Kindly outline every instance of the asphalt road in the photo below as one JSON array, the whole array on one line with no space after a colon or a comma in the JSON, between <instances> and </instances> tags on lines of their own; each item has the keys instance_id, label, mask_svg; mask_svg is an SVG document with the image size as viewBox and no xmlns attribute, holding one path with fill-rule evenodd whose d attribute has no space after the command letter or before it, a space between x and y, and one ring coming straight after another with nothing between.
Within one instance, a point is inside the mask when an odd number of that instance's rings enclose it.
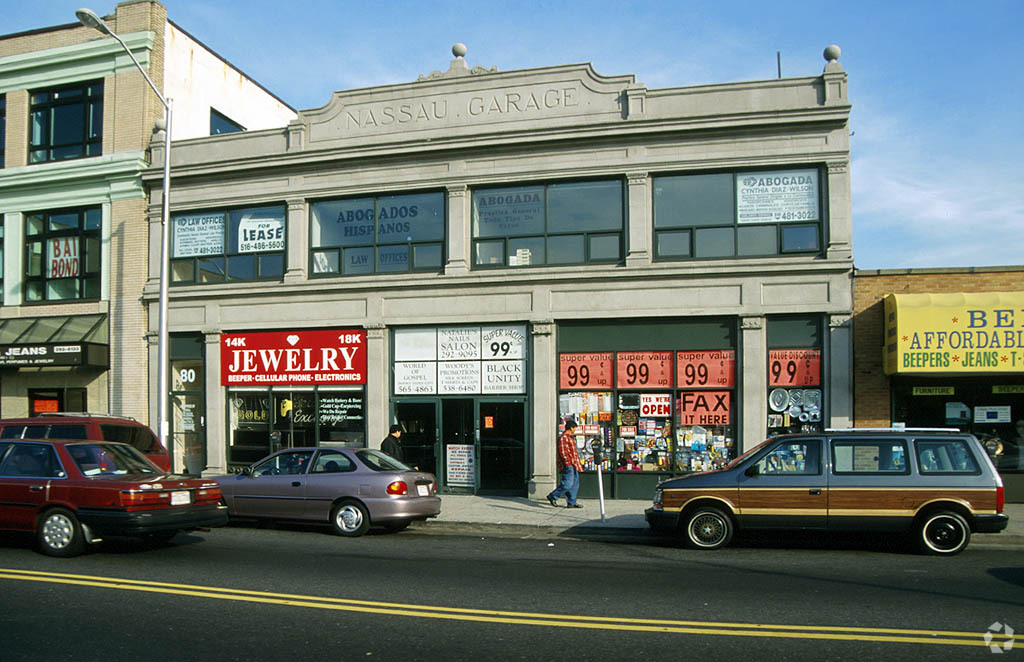
<instances>
[{"instance_id":1,"label":"asphalt road","mask_svg":"<svg viewBox=\"0 0 1024 662\"><path fill-rule=\"evenodd\" d=\"M375 533L358 539L342 539L313 528L233 526L200 534L180 535L168 546L110 540L94 552L72 559L51 559L35 552L29 538L0 534L0 660L351 660L355 659L472 660L815 659L943 660L992 659L982 636L995 621L1024 631L1024 561L1017 549L973 548L954 558L922 557L871 540L744 543L713 553L689 551L668 543L593 542L567 539Z\"/></svg>"}]
</instances>

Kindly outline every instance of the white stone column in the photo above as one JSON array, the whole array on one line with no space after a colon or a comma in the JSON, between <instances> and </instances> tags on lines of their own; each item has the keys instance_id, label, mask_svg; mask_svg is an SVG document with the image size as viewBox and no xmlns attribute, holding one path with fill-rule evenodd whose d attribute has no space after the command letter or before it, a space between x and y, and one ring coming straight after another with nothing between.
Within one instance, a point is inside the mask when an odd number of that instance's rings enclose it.
<instances>
[{"instance_id":1,"label":"white stone column","mask_svg":"<svg viewBox=\"0 0 1024 662\"><path fill-rule=\"evenodd\" d=\"M651 179L647 172L627 172L628 201L627 228L628 243L626 259L626 266L645 266L651 264L652 254L653 224L651 198Z\"/></svg>"},{"instance_id":2,"label":"white stone column","mask_svg":"<svg viewBox=\"0 0 1024 662\"><path fill-rule=\"evenodd\" d=\"M470 198L467 185L454 185L447 188L448 214L447 260L444 270L444 274L466 274L470 271L472 242L471 239Z\"/></svg>"},{"instance_id":3,"label":"white stone column","mask_svg":"<svg viewBox=\"0 0 1024 662\"><path fill-rule=\"evenodd\" d=\"M851 324L851 314L830 315L828 333L829 368L828 421L823 421L825 427L844 428L853 426L853 375L854 369Z\"/></svg>"},{"instance_id":4,"label":"white stone column","mask_svg":"<svg viewBox=\"0 0 1024 662\"><path fill-rule=\"evenodd\" d=\"M286 211L287 241L285 283L307 280L307 270L309 259L309 224L307 216L307 207L305 199L288 199Z\"/></svg>"},{"instance_id":5,"label":"white stone column","mask_svg":"<svg viewBox=\"0 0 1024 662\"><path fill-rule=\"evenodd\" d=\"M528 484L528 497L542 501L555 486L556 481L555 450L557 431L558 405L557 390L557 368L555 334L555 325L552 321L534 322L530 325L531 341L531 373L532 410L531 414L532 462L531 472L533 477Z\"/></svg>"},{"instance_id":6,"label":"white stone column","mask_svg":"<svg viewBox=\"0 0 1024 662\"><path fill-rule=\"evenodd\" d=\"M851 188L848 161L836 161L827 163L827 195L826 206L829 210L828 225L827 251L829 259L841 259L852 260L852 217Z\"/></svg>"},{"instance_id":7,"label":"white stone column","mask_svg":"<svg viewBox=\"0 0 1024 662\"><path fill-rule=\"evenodd\" d=\"M742 381L742 393L743 409L742 426L737 444L738 453L744 452L766 438L767 434L767 357L765 319L759 316L741 317Z\"/></svg>"},{"instance_id":8,"label":"white stone column","mask_svg":"<svg viewBox=\"0 0 1024 662\"><path fill-rule=\"evenodd\" d=\"M367 447L377 448L386 435L390 422L389 402L390 384L390 372L387 328L382 324L368 324L366 329L367 335L367 377L365 414L367 421Z\"/></svg>"},{"instance_id":9,"label":"white stone column","mask_svg":"<svg viewBox=\"0 0 1024 662\"><path fill-rule=\"evenodd\" d=\"M230 432L228 428L226 388L220 385L220 331L207 329L204 333L205 403L205 426L207 453L207 466L204 475L217 475L226 473L228 468L227 450Z\"/></svg>"}]
</instances>

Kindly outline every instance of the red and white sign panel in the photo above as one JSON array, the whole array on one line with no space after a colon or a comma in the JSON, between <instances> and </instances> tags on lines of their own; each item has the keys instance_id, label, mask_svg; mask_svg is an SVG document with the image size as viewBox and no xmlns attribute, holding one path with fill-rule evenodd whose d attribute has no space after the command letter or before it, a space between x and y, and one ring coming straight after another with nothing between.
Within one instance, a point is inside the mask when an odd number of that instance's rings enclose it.
<instances>
[{"instance_id":1,"label":"red and white sign panel","mask_svg":"<svg viewBox=\"0 0 1024 662\"><path fill-rule=\"evenodd\" d=\"M781 386L813 386L820 385L821 375L821 349L792 349L790 350L769 350L768 377L770 387Z\"/></svg>"},{"instance_id":2,"label":"red and white sign panel","mask_svg":"<svg viewBox=\"0 0 1024 662\"><path fill-rule=\"evenodd\" d=\"M712 350L710 351L680 351L676 353L677 363L676 375L678 388L731 388L735 386L735 350Z\"/></svg>"},{"instance_id":3,"label":"red and white sign panel","mask_svg":"<svg viewBox=\"0 0 1024 662\"><path fill-rule=\"evenodd\" d=\"M361 385L366 383L366 332L360 329L335 329L225 334L221 334L221 384L228 386L251 385Z\"/></svg>"},{"instance_id":4,"label":"red and white sign panel","mask_svg":"<svg viewBox=\"0 0 1024 662\"><path fill-rule=\"evenodd\" d=\"M679 425L684 426L721 426L730 425L731 397L731 391L682 391L679 396Z\"/></svg>"},{"instance_id":5,"label":"red and white sign panel","mask_svg":"<svg viewBox=\"0 0 1024 662\"><path fill-rule=\"evenodd\" d=\"M671 396L668 394L641 394L640 399L640 416L648 418L667 418L671 417Z\"/></svg>"},{"instance_id":6,"label":"red and white sign panel","mask_svg":"<svg viewBox=\"0 0 1024 662\"><path fill-rule=\"evenodd\" d=\"M559 388L564 390L571 389L610 389L612 385L613 362L611 353L561 353L559 357Z\"/></svg>"},{"instance_id":7,"label":"red and white sign panel","mask_svg":"<svg viewBox=\"0 0 1024 662\"><path fill-rule=\"evenodd\" d=\"M79 254L79 240L75 236L48 240L47 245L48 256L46 274L46 278L70 278L79 276L81 268Z\"/></svg>"},{"instance_id":8,"label":"red and white sign panel","mask_svg":"<svg viewBox=\"0 0 1024 662\"><path fill-rule=\"evenodd\" d=\"M663 388L672 388L672 374L673 352L669 351L662 352L620 352L616 354L617 368L617 376L616 380L618 388L627 389Z\"/></svg>"}]
</instances>

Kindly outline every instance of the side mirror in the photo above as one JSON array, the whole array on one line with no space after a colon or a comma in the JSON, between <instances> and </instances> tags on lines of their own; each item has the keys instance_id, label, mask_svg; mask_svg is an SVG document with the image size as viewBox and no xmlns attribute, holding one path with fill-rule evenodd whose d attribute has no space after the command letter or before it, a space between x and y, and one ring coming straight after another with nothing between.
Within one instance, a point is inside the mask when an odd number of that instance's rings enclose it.
<instances>
[{"instance_id":1,"label":"side mirror","mask_svg":"<svg viewBox=\"0 0 1024 662\"><path fill-rule=\"evenodd\" d=\"M760 475L759 465L756 462L749 467L744 472L746 476L751 477L755 477Z\"/></svg>"}]
</instances>

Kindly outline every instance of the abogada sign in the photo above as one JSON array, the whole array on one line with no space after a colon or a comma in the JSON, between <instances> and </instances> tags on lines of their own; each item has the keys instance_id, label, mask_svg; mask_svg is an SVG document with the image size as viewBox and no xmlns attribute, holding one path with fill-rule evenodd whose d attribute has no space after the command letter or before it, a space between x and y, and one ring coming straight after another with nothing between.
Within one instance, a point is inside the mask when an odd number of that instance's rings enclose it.
<instances>
[{"instance_id":1,"label":"abogada sign","mask_svg":"<svg viewBox=\"0 0 1024 662\"><path fill-rule=\"evenodd\" d=\"M366 383L366 335L363 329L335 329L225 334L221 334L221 384L226 386L249 385L290 385L337 384L361 385Z\"/></svg>"}]
</instances>

